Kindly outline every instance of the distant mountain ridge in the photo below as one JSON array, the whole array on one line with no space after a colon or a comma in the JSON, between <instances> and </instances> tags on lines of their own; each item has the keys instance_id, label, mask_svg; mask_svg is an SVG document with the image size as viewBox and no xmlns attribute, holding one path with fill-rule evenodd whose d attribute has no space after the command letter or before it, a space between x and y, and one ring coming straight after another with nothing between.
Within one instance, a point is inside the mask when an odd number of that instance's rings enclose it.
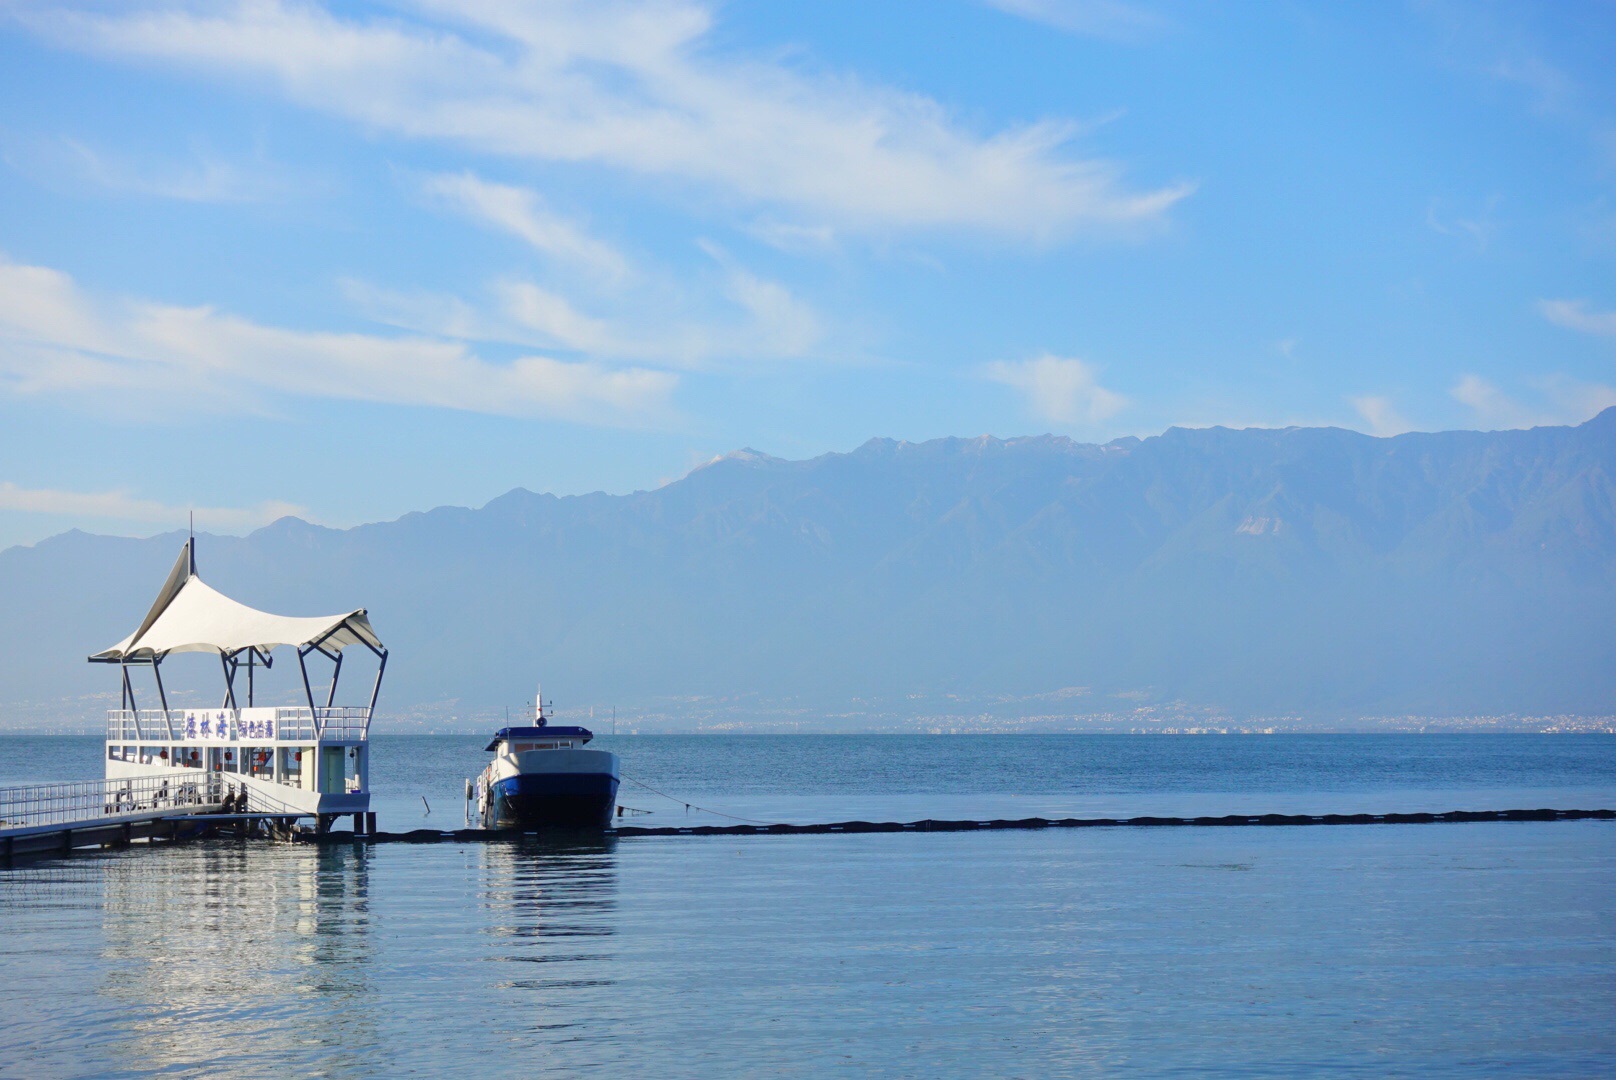
<instances>
[{"instance_id":1,"label":"distant mountain ridge","mask_svg":"<svg viewBox=\"0 0 1616 1080\"><path fill-rule=\"evenodd\" d=\"M852 451L797 462L739 450L655 491L558 497L516 489L478 509L446 507L340 531L286 518L243 538L204 538L198 551L202 576L226 593L270 610L306 615L365 605L393 653L383 705L470 714L524 699L538 675L565 702L677 710L679 701L772 699L838 709L850 701L969 700L1066 693L1073 713L1117 711L1137 702L1185 702L1238 716L1616 712L1616 408L1577 427L1372 437L1337 429L1171 429L1158 436L1089 446L1058 437L943 439L914 444L876 438ZM126 634L147 606L179 544L175 535L135 540L70 533L0 553L0 704L92 712L112 681L82 658Z\"/></svg>"}]
</instances>

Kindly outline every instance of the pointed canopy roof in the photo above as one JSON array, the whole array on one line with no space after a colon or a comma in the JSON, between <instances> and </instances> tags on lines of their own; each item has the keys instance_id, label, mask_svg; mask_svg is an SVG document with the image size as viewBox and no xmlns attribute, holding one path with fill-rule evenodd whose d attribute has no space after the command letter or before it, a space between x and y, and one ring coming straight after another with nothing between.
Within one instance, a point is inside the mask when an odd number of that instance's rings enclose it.
<instances>
[{"instance_id":1,"label":"pointed canopy roof","mask_svg":"<svg viewBox=\"0 0 1616 1080\"><path fill-rule=\"evenodd\" d=\"M262 612L230 599L204 583L195 572L193 541L187 543L151 609L136 631L114 646L88 658L93 662L116 662L159 659L174 652L216 652L227 655L254 647L266 650L282 645L301 647L315 645L332 654L350 645L363 644L377 651L384 650L363 608L340 615L312 617L289 617Z\"/></svg>"}]
</instances>

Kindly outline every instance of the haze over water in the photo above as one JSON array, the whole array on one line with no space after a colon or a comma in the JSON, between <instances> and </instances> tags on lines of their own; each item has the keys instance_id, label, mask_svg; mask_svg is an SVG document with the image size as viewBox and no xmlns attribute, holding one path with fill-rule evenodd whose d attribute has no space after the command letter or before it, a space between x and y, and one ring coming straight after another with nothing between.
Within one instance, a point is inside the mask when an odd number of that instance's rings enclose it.
<instances>
[{"instance_id":1,"label":"haze over water","mask_svg":"<svg viewBox=\"0 0 1616 1080\"><path fill-rule=\"evenodd\" d=\"M1222 1075L1593 1075L1616 1067L1616 863L1610 822L1218 829L1093 829L1022 833L621 839L565 848L535 842L322 848L217 842L21 866L0 876L9 933L0 938L0 988L0 1071L14 1076L287 1075L369 1076L459 1073L661 1075L1170 1075L1193 1070ZM1502 736L1169 738L1119 737L605 737L640 782L725 813L792 820L1120 810L1176 814L1210 807L1389 810L1616 805L1616 741L1597 737ZM378 738L376 798L385 830L458 825L460 778L483 757L477 738ZM94 739L7 739L3 784L32 760L51 776L95 775L100 747ZM719 821L626 784L621 801L658 812L636 821Z\"/></svg>"}]
</instances>

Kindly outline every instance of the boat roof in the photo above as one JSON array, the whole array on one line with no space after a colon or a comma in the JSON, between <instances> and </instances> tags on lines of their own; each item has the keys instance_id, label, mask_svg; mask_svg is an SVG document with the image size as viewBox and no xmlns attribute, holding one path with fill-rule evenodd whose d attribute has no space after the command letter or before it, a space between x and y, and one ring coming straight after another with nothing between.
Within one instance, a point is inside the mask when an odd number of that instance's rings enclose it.
<instances>
[{"instance_id":1,"label":"boat roof","mask_svg":"<svg viewBox=\"0 0 1616 1080\"><path fill-rule=\"evenodd\" d=\"M495 735L485 750L494 751L500 742L507 739L516 738L580 739L586 742L593 738L592 732L585 728L576 726L514 726L501 728Z\"/></svg>"},{"instance_id":2,"label":"boat roof","mask_svg":"<svg viewBox=\"0 0 1616 1080\"><path fill-rule=\"evenodd\" d=\"M115 646L89 657L92 662L115 663L158 659L175 652L216 652L230 656L250 648L269 650L277 646L317 647L333 658L345 647L361 643L380 653L383 648L363 609L328 616L292 617L271 614L246 606L214 590L196 575L193 540L187 542L158 596L139 628Z\"/></svg>"}]
</instances>

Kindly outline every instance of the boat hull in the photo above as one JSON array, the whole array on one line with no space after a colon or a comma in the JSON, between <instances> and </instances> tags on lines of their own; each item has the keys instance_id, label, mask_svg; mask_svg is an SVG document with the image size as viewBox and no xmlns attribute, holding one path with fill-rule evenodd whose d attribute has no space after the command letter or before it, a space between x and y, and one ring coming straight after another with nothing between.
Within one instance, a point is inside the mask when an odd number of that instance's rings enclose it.
<instances>
[{"instance_id":1,"label":"boat hull","mask_svg":"<svg viewBox=\"0 0 1616 1080\"><path fill-rule=\"evenodd\" d=\"M610 827L620 783L616 756L608 752L578 749L535 751L504 756L492 765L483 812L484 827L532 829L548 827L602 829Z\"/></svg>"},{"instance_id":2,"label":"boat hull","mask_svg":"<svg viewBox=\"0 0 1616 1080\"><path fill-rule=\"evenodd\" d=\"M604 829L610 825L618 788L618 779L607 774L543 773L511 776L493 784L490 812L492 827L499 828L571 827Z\"/></svg>"}]
</instances>

